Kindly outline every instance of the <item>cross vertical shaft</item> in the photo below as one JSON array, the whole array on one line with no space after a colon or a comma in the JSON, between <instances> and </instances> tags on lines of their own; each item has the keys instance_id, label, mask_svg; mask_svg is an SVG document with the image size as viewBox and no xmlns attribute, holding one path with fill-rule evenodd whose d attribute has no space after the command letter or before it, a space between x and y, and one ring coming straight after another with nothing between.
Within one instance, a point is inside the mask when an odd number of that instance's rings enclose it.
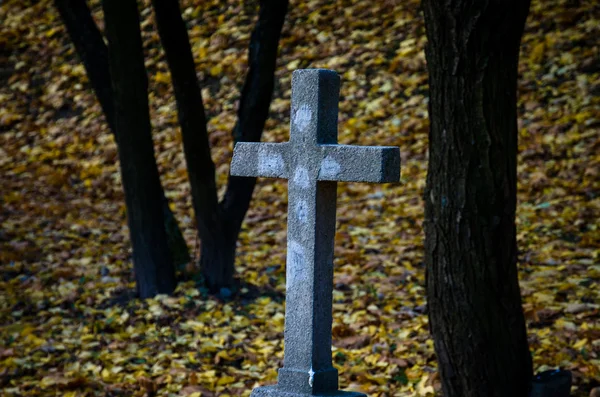
<instances>
[{"instance_id":1,"label":"cross vertical shaft","mask_svg":"<svg viewBox=\"0 0 600 397\"><path fill-rule=\"evenodd\" d=\"M320 153L315 150L319 144L336 144L339 89L339 78L336 73L322 70L319 74L308 70L308 73L294 73L292 83L292 103L290 141L292 156L288 160L294 171L288 182L288 222L286 282L285 349L284 366L279 372L279 386L285 390L302 390L318 392L337 391L337 370L332 367L331 355L332 299L333 271L333 246L335 231L336 193L337 183L332 181L317 181L321 163Z\"/></svg>"}]
</instances>

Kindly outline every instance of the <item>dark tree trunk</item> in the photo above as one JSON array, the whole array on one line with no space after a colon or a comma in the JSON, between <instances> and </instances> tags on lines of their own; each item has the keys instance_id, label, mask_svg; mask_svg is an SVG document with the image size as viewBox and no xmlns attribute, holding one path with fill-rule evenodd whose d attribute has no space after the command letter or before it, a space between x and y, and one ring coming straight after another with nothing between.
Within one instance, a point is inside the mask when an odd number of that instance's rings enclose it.
<instances>
[{"instance_id":1,"label":"dark tree trunk","mask_svg":"<svg viewBox=\"0 0 600 397\"><path fill-rule=\"evenodd\" d=\"M181 128L184 151L191 187L192 199L198 231L204 249L209 244L215 244L208 239L214 232L222 227L218 210L217 188L215 178L215 167L212 160L201 93L196 74L195 65L186 27L181 15L178 1L166 0L152 0L159 34L166 56L172 78L177 106L179 123Z\"/></svg>"},{"instance_id":2,"label":"dark tree trunk","mask_svg":"<svg viewBox=\"0 0 600 397\"><path fill-rule=\"evenodd\" d=\"M428 42L426 51L429 74L430 98L429 108L430 120L429 166L425 196L426 218L425 226L426 236L427 291L430 322L438 358L444 393L448 397L524 397L528 395L532 373L532 363L528 345L517 274L517 256L515 220L516 200L517 115L516 108L517 71L520 42L530 1L511 0L507 2L496 0L481 2L423 0Z\"/></svg>"},{"instance_id":3,"label":"dark tree trunk","mask_svg":"<svg viewBox=\"0 0 600 397\"><path fill-rule=\"evenodd\" d=\"M233 131L234 144L241 141L258 142L261 138L268 115L274 87L274 79L279 42L288 7L288 0L261 0L259 17L251 36L248 56L249 68L242 91L238 113L238 119ZM219 206L219 212L222 216L222 222L224 226L219 237L224 243L223 257L228 258L231 252L231 262L227 262L224 267L218 268L208 255L202 258L204 275L213 274L217 276L212 278L218 283L222 280L227 281L230 286L234 271L234 256L236 244L243 220L247 212L256 182L256 178L244 178L229 175L226 192Z\"/></svg>"},{"instance_id":4,"label":"dark tree trunk","mask_svg":"<svg viewBox=\"0 0 600 397\"><path fill-rule=\"evenodd\" d=\"M160 293L170 294L174 291L176 284L174 266L169 252L161 201L157 199L161 193L161 186L154 153L148 104L147 79L142 46L139 17L136 0L102 0L108 41L109 62L115 109L115 121L121 171L127 207L128 221L133 250L133 259L138 292L141 298L151 297Z\"/></svg>"},{"instance_id":5,"label":"dark tree trunk","mask_svg":"<svg viewBox=\"0 0 600 397\"><path fill-rule=\"evenodd\" d=\"M99 101L111 131L116 134L115 119L115 113L108 59L108 49L103 40L102 34L95 23L89 8L85 0L55 0L55 5L79 56L85 68L92 87ZM169 246L174 263L180 265L187 263L190 259L187 245L175 218L170 208L161 186L160 194Z\"/></svg>"},{"instance_id":6,"label":"dark tree trunk","mask_svg":"<svg viewBox=\"0 0 600 397\"><path fill-rule=\"evenodd\" d=\"M260 141L268 115L274 87L274 79L279 41L288 6L288 0L261 0L259 18L251 36L248 55L249 63L249 68L243 88L238 113L238 119L233 132L234 144L238 142L256 142ZM248 209L251 198L256 182L256 178L235 177L230 174L226 191L220 206L221 212L225 214L225 220L234 245L240 231L242 222Z\"/></svg>"},{"instance_id":7,"label":"dark tree trunk","mask_svg":"<svg viewBox=\"0 0 600 397\"><path fill-rule=\"evenodd\" d=\"M55 5L79 56L85 68L91 85L100 103L110 129L115 132L115 114L112 89L110 82L110 78L108 58L108 50L105 44L101 33L96 25L89 8L85 0L54 0Z\"/></svg>"},{"instance_id":8,"label":"dark tree trunk","mask_svg":"<svg viewBox=\"0 0 600 397\"><path fill-rule=\"evenodd\" d=\"M172 76L192 193L197 225L202 244L200 265L206 284L213 293L233 286L235 248L242 221L248 209L256 179L230 177L223 202L218 203L215 169L211 156L202 99L186 28L177 3L169 0L153 0L158 28ZM267 118L274 85L274 77L279 39L287 10L287 0L261 0L259 19L252 34L249 52L250 67L242 93L238 115L238 122L234 130L234 141L259 141Z\"/></svg>"}]
</instances>

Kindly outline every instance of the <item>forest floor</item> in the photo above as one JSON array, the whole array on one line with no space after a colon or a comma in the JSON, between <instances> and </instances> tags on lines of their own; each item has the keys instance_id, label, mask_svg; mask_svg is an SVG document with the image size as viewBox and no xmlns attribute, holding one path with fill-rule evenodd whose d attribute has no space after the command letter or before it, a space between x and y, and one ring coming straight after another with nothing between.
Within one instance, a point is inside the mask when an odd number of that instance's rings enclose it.
<instances>
[{"instance_id":1,"label":"forest floor","mask_svg":"<svg viewBox=\"0 0 600 397\"><path fill-rule=\"evenodd\" d=\"M255 385L274 383L282 358L287 190L285 181L260 179L238 244L237 276L245 286L241 297L228 303L209 296L189 282L180 284L174 296L110 305L115 296L134 287L128 233L115 145L85 75L51 1L4 0L0 5L0 230L0 388L5 396L81 396L130 395L247 396ZM338 189L338 221L335 252L334 361L340 372L341 388L364 391L370 396L425 396L439 391L440 384L426 315L423 256L423 191L427 166L428 126L424 24L418 1L292 0L282 39L274 99L264 141L288 140L291 72L297 68L320 67L334 69L342 76L338 141L345 144L400 146L402 157L402 184L381 186L341 183ZM568 0L533 1L521 52L519 89L518 228L520 283L535 371L559 367L573 371L575 396L588 396L591 389L600 385L600 228L600 2ZM226 180L232 148L230 133L246 68L246 52L258 2L182 0L202 87L220 187ZM141 8L149 77L153 130L163 183L193 254L199 252L169 72L156 33L149 1ZM93 12L102 29L102 13L96 0ZM263 291L253 298L252 289Z\"/></svg>"}]
</instances>

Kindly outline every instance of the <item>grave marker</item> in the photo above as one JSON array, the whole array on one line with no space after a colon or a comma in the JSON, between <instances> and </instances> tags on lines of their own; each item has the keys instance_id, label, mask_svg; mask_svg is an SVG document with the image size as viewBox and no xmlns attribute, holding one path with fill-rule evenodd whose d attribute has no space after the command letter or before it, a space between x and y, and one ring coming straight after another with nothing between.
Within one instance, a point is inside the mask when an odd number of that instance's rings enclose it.
<instances>
[{"instance_id":1,"label":"grave marker","mask_svg":"<svg viewBox=\"0 0 600 397\"><path fill-rule=\"evenodd\" d=\"M321 69L295 70L292 80L292 103L290 141L283 143L260 143L240 142L235 145L230 174L237 176L285 178L289 180L287 256L286 263L286 305L284 343L284 366L279 370L278 385L257 388L252 393L253 397L333 396L356 397L365 395L359 393L338 391L338 372L332 365L331 349L333 270L333 262L337 181L382 183L399 182L400 168L399 148L395 147L364 147L337 144L339 77L335 72Z\"/></svg>"}]
</instances>

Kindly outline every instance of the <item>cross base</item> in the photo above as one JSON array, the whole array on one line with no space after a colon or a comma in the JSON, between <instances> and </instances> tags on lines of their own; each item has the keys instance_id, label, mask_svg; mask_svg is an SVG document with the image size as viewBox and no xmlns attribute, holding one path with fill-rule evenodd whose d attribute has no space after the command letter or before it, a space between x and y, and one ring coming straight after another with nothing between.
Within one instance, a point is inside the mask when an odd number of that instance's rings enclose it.
<instances>
[{"instance_id":1,"label":"cross base","mask_svg":"<svg viewBox=\"0 0 600 397\"><path fill-rule=\"evenodd\" d=\"M271 386L267 386L255 388L252 392L250 397L305 397L309 396L314 397L367 397L367 395L362 393L356 392L352 392L340 391L324 393L312 394L308 394L292 392L288 392L280 390L276 385Z\"/></svg>"},{"instance_id":2,"label":"cross base","mask_svg":"<svg viewBox=\"0 0 600 397\"><path fill-rule=\"evenodd\" d=\"M302 370L285 367L279 369L278 374L278 380L277 384L280 389L287 392L292 391L298 393L303 393L311 395L318 395L324 392L330 392L338 390L338 370L332 367L326 369L318 370L312 373Z\"/></svg>"}]
</instances>

